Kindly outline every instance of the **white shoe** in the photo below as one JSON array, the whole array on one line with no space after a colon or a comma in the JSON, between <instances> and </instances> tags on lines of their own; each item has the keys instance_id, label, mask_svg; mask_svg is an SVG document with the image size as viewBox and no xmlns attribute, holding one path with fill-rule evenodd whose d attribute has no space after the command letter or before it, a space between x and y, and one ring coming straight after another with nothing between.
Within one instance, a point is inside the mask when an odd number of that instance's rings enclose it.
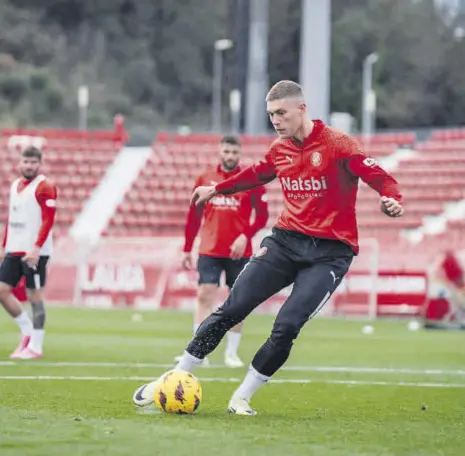
<instances>
[{"instance_id":1,"label":"white shoe","mask_svg":"<svg viewBox=\"0 0 465 456\"><path fill-rule=\"evenodd\" d=\"M244 366L244 364L237 354L231 354L225 353L224 361L226 366L232 368L239 368Z\"/></svg>"},{"instance_id":2,"label":"white shoe","mask_svg":"<svg viewBox=\"0 0 465 456\"><path fill-rule=\"evenodd\" d=\"M228 407L228 412L233 414L242 415L252 416L257 415L257 412L250 407L249 403L245 399L235 398L233 397L230 401Z\"/></svg>"},{"instance_id":3,"label":"white shoe","mask_svg":"<svg viewBox=\"0 0 465 456\"><path fill-rule=\"evenodd\" d=\"M154 398L155 390L158 380L140 386L134 393L132 400L133 404L139 407L147 407L151 406L154 402Z\"/></svg>"},{"instance_id":4,"label":"white shoe","mask_svg":"<svg viewBox=\"0 0 465 456\"><path fill-rule=\"evenodd\" d=\"M210 363L208 358L206 357L205 357L200 365L200 366L204 367L208 367ZM181 360L182 356L181 354L180 356L176 356L174 359L175 362L177 363Z\"/></svg>"}]
</instances>

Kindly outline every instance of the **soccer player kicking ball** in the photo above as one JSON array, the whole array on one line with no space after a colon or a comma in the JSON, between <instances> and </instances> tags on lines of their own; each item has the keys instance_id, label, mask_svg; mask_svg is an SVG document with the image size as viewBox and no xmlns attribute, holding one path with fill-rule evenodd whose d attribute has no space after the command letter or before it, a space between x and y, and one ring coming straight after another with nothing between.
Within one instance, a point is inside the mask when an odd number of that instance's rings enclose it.
<instances>
[{"instance_id":1,"label":"soccer player kicking ball","mask_svg":"<svg viewBox=\"0 0 465 456\"><path fill-rule=\"evenodd\" d=\"M199 282L193 329L194 336L201 322L213 311L221 275L224 270L226 285L231 289L239 274L252 256L251 240L258 231L265 227L268 219L268 209L265 188L260 186L250 190L227 196L219 196L212 199L204 205L191 205L186 221L183 266L187 269L194 267L191 252L194 241L201 226L201 237L197 267L199 274ZM220 148L220 164L208 168L196 179L194 188L205 185L214 185L236 175L241 171L239 166L241 147L239 139L234 136L223 136ZM242 321L227 333L227 341L224 362L229 367L242 367L243 363L237 353L241 338ZM254 221L251 225L251 214L255 210ZM208 360L204 357L203 364L207 364ZM177 362L182 357L176 357Z\"/></svg>"},{"instance_id":2,"label":"soccer player kicking ball","mask_svg":"<svg viewBox=\"0 0 465 456\"><path fill-rule=\"evenodd\" d=\"M403 213L398 183L363 152L358 143L349 136L326 125L321 121L307 119L305 102L301 86L291 81L281 81L271 88L266 98L268 114L279 137L271 146L264 160L219 184L196 188L192 199L199 205L220 194L227 195L265 184L276 178L280 180L284 197L284 209L271 235L262 241L260 250L250 261L235 283L227 300L201 324L175 369L191 371L216 348L228 330L246 318L256 307L283 288L293 283L293 290L276 317L270 336L256 354L244 381L234 393L229 403L229 412L241 415L256 415L249 404L253 394L275 374L287 360L294 342L304 324L318 313L341 282L358 250L355 204L359 177L381 195L381 210L390 217L400 217Z\"/></svg>"},{"instance_id":3,"label":"soccer player kicking ball","mask_svg":"<svg viewBox=\"0 0 465 456\"><path fill-rule=\"evenodd\" d=\"M11 186L10 195L8 220L5 226L2 248L0 254L3 260L0 266L0 301L7 312L14 318L21 332L20 344L9 357L13 359L34 359L42 357L45 321L45 310L42 291L46 281L46 266L52 250L52 239L51 230L54 223L56 208L57 188L43 175L39 174L42 158L41 151L31 146L22 152L19 168L23 177L15 180ZM27 295L32 307L32 322L27 312L22 309L21 305L11 291L25 275Z\"/></svg>"}]
</instances>

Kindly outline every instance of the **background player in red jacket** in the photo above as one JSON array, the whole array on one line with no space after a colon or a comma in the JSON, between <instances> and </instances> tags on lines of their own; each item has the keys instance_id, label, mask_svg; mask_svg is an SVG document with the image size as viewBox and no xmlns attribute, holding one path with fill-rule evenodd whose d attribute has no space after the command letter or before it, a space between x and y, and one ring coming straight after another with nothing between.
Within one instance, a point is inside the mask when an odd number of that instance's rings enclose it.
<instances>
[{"instance_id":1,"label":"background player in red jacket","mask_svg":"<svg viewBox=\"0 0 465 456\"><path fill-rule=\"evenodd\" d=\"M0 302L17 323L21 332L20 344L10 356L12 358L26 359L41 358L45 323L45 310L42 292L46 279L46 266L52 251L52 237L51 232L54 222L56 210L57 189L44 175L39 174L42 158L41 151L33 147L23 150L19 167L22 176L11 184L8 220L5 225L2 247L0 251L2 262L0 268ZM12 292L24 275L25 279L27 295L32 307L32 323L28 315Z\"/></svg>"},{"instance_id":2,"label":"background player in red jacket","mask_svg":"<svg viewBox=\"0 0 465 456\"><path fill-rule=\"evenodd\" d=\"M198 294L194 316L194 335L201 322L214 310L221 275L224 271L226 285L231 289L240 272L252 256L251 240L258 231L265 227L268 219L268 210L265 187L259 186L253 189L228 196L218 196L201 206L191 205L186 221L183 266L187 269L193 268L193 260L191 252L197 233L201 230L201 236L197 266L199 274ZM236 136L224 136L220 146L220 161L218 165L209 167L199 175L195 182L194 189L203 185L215 185L240 172L239 164L241 153L241 144ZM237 353L241 338L242 321L228 332L224 361L228 367L242 367L243 363ZM255 211L253 224L250 222L253 211Z\"/></svg>"}]
</instances>

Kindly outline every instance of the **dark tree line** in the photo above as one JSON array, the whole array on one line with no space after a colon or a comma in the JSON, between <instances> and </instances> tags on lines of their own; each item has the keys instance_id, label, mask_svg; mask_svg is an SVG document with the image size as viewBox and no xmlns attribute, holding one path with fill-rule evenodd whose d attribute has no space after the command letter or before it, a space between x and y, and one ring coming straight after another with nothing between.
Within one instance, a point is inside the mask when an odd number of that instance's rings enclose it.
<instances>
[{"instance_id":1,"label":"dark tree line","mask_svg":"<svg viewBox=\"0 0 465 456\"><path fill-rule=\"evenodd\" d=\"M203 129L208 129L211 97L212 47L216 39L234 36L237 30L236 0L0 0L0 125L73 126L77 124L76 92L79 85L88 84L92 93L88 124L92 127L110 126L114 113L124 113L130 125L142 125L152 129L185 125ZM378 95L378 128L405 128L417 126L465 124L465 42L460 26L465 29L464 14L452 18L437 9L433 0L332 0L332 31L331 110L352 113L358 120L360 112L362 65L365 56L375 51L381 56L375 67L375 84ZM269 79L271 83L284 78L298 79L300 28L300 0L270 0ZM237 73L236 53L230 51L225 58L225 99L235 81L230 75Z\"/></svg>"}]
</instances>

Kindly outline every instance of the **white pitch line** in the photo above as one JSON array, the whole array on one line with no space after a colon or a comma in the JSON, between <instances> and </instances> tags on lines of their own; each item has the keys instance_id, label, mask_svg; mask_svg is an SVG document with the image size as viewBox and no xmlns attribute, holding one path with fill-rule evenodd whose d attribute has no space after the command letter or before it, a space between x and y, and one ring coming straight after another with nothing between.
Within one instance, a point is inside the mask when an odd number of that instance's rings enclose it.
<instances>
[{"instance_id":1,"label":"white pitch line","mask_svg":"<svg viewBox=\"0 0 465 456\"><path fill-rule=\"evenodd\" d=\"M140 381L144 382L149 381L153 381L155 377L131 376L112 377L110 376L0 376L0 380L56 380L89 381ZM220 378L200 378L199 380L206 382L241 382L239 378Z\"/></svg>"},{"instance_id":2,"label":"white pitch line","mask_svg":"<svg viewBox=\"0 0 465 456\"><path fill-rule=\"evenodd\" d=\"M465 376L465 370L437 369L388 368L351 366L285 366L280 369L284 371L305 372L330 372L353 373L372 373L401 374L426 375L452 375ZM30 366L63 367L100 367L104 368L109 367L132 368L172 368L175 364L145 363L127 363L105 362L43 362L39 361L27 362L0 361L0 366L17 366L26 365ZM204 369L229 369L226 365L214 364L201 368Z\"/></svg>"},{"instance_id":3,"label":"white pitch line","mask_svg":"<svg viewBox=\"0 0 465 456\"><path fill-rule=\"evenodd\" d=\"M374 386L394 386L415 387L448 388L465 388L465 384L430 383L426 382L397 382L375 381L343 380L298 379L280 379L276 380L271 380L270 383L284 384L284 383L307 384L313 383L316 384L332 384L351 385ZM154 377L140 377L136 376L122 377L109 377L87 376L0 376L0 380L58 380L81 381L152 381ZM199 380L203 382L237 383L242 380L235 378L200 378Z\"/></svg>"},{"instance_id":4,"label":"white pitch line","mask_svg":"<svg viewBox=\"0 0 465 456\"><path fill-rule=\"evenodd\" d=\"M335 384L349 385L388 386L396 386L419 387L454 388L465 388L465 384L452 384L442 383L420 382L398 382L376 381L347 380L324 380L314 379L316 380L308 379L301 380L297 379L279 379L277 380L271 380L271 382L276 383L312 383Z\"/></svg>"},{"instance_id":5,"label":"white pitch line","mask_svg":"<svg viewBox=\"0 0 465 456\"><path fill-rule=\"evenodd\" d=\"M430 369L395 368L360 367L354 366L289 366L287 367L283 367L284 370L292 371L325 372L360 373L381 373L404 374L417 374L440 375L465 375L465 370L452 370Z\"/></svg>"}]
</instances>

